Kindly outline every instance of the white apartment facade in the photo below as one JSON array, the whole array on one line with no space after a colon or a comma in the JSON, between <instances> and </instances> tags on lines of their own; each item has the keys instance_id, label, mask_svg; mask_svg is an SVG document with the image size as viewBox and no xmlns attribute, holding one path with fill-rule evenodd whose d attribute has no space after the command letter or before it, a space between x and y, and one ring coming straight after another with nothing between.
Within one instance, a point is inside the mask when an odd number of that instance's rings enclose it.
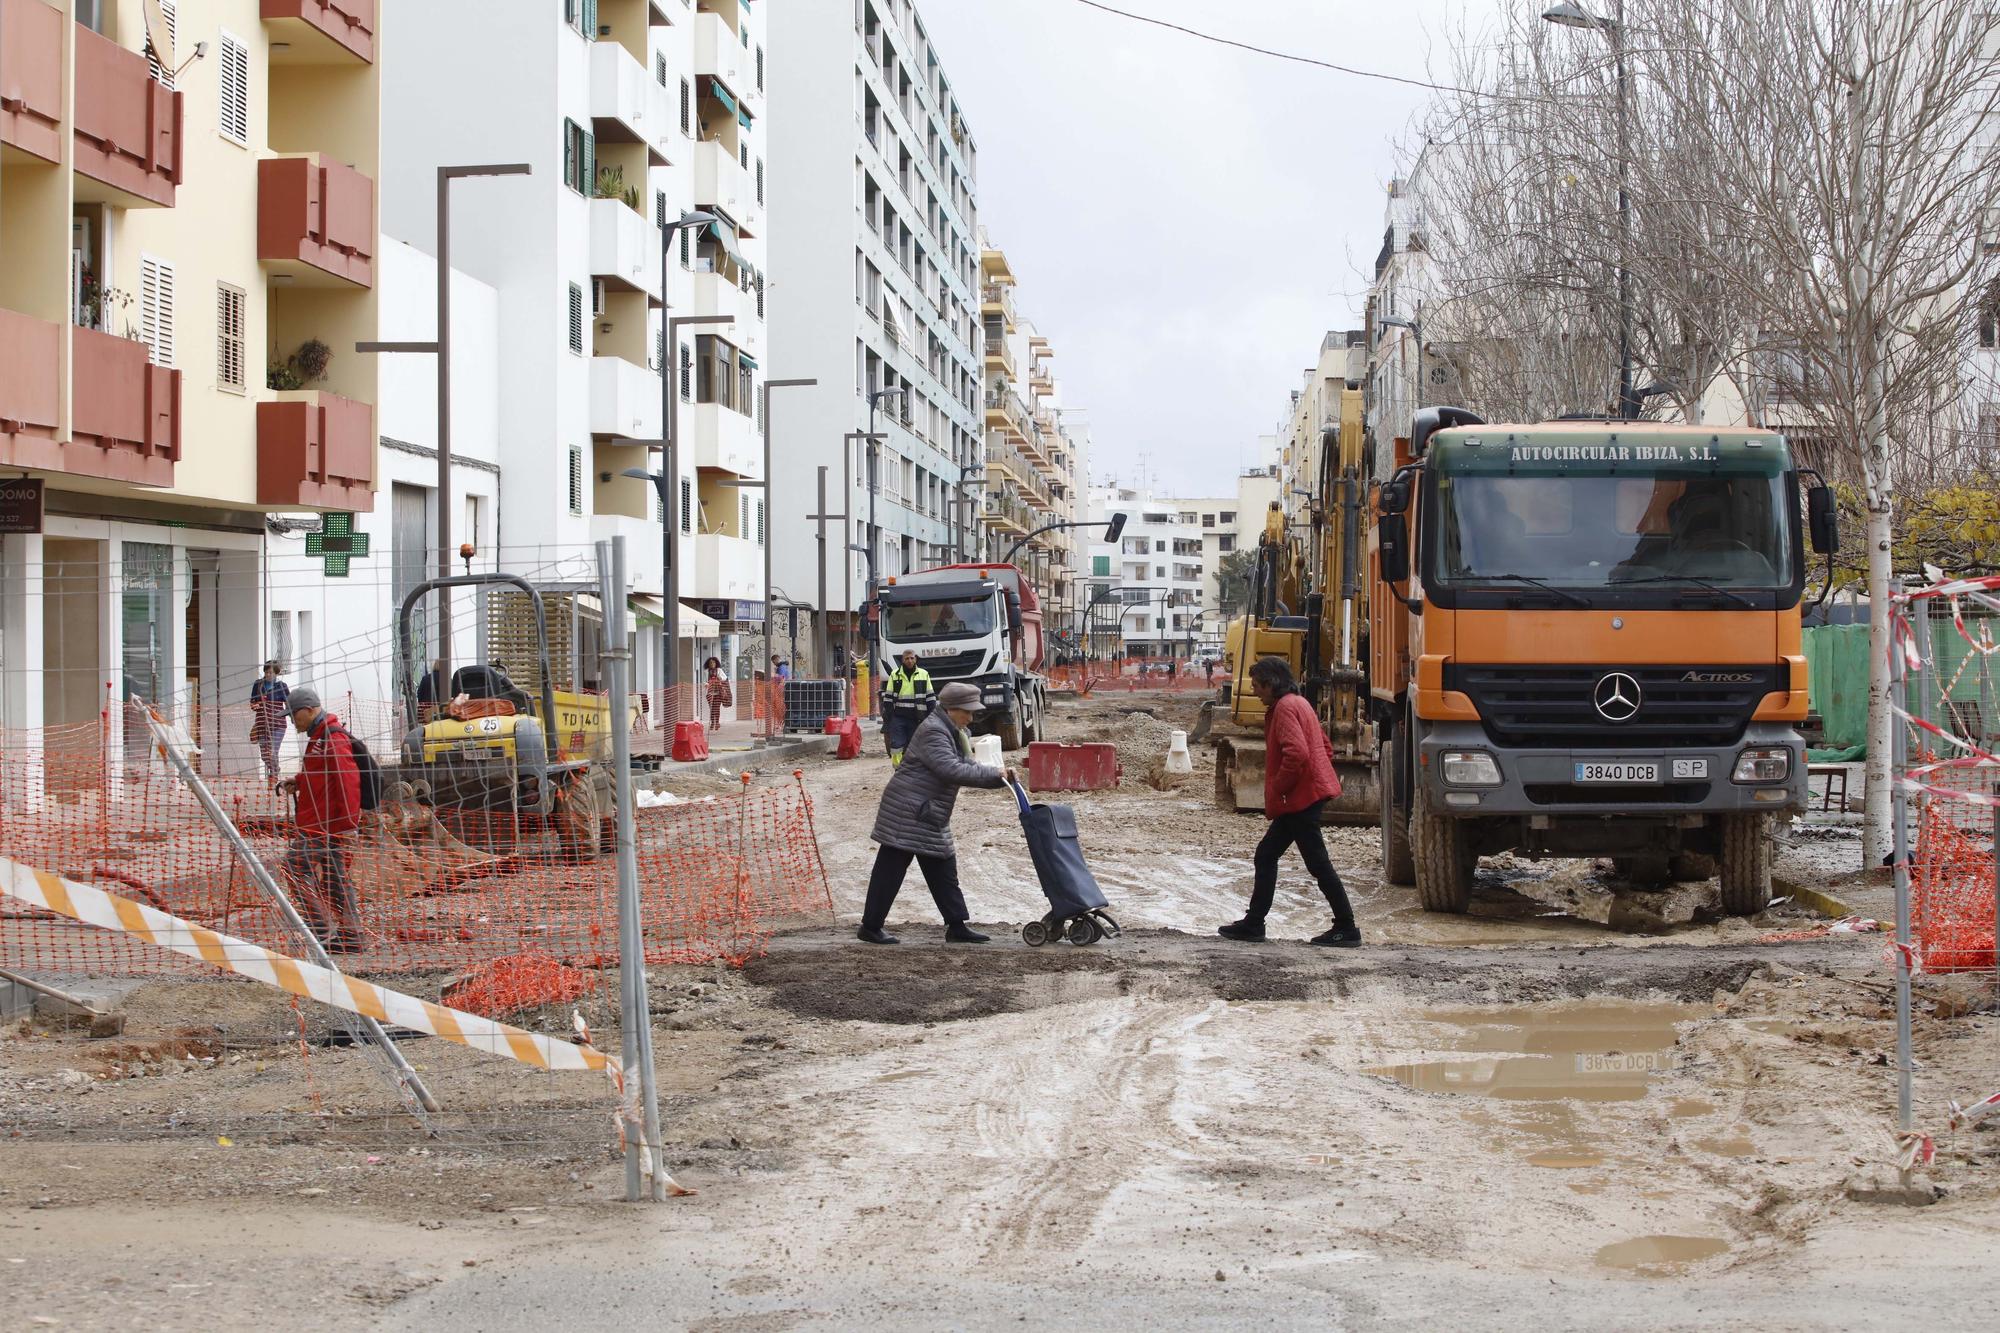
<instances>
[{"instance_id":1,"label":"white apartment facade","mask_svg":"<svg viewBox=\"0 0 2000 1333\"><path fill-rule=\"evenodd\" d=\"M384 144L383 230L434 251L439 166L526 162L530 176L461 179L451 186L451 264L496 292L498 398L491 454L505 499L484 539L502 568L523 573L559 569L572 580L594 541L623 535L640 631L634 680L645 687L659 679L664 615L662 506L656 485L627 471L661 473L663 426L677 441L665 517L678 529L679 681L711 652L737 665L762 619L762 544L770 524L762 489L729 484L763 479L757 408L766 355L766 57L763 8L741 0L431 0L402 8L406 46L383 66L384 121L409 128ZM664 227L699 209L718 221L677 231L663 268ZM680 327L666 347L668 316L727 321ZM456 607L461 643L473 627L470 599ZM453 453L482 447L455 421ZM451 547L464 540L455 500ZM433 535L437 501L425 499ZM468 326L455 310L454 337Z\"/></svg>"},{"instance_id":2,"label":"white apartment facade","mask_svg":"<svg viewBox=\"0 0 2000 1333\"><path fill-rule=\"evenodd\" d=\"M1115 650L1127 657L1189 657L1200 643L1201 611L1206 580L1200 512L1187 502L1132 488L1112 485L1090 489L1089 516L1093 529L1122 513L1127 521L1116 546L1093 539L1089 544L1090 571L1085 624L1090 651L1100 656Z\"/></svg>"},{"instance_id":3,"label":"white apartment facade","mask_svg":"<svg viewBox=\"0 0 2000 1333\"><path fill-rule=\"evenodd\" d=\"M818 380L773 396L772 520L783 537L773 548L774 582L786 601L820 608L838 633L864 604L870 567L881 577L954 559L977 546L977 519L968 501L984 468L979 410L981 379L975 146L948 80L911 0L811 0L787 5L772 28L770 199L784 225L772 237L773 374ZM819 513L847 516L826 523L823 595L818 520ZM880 433L873 449L857 436Z\"/></svg>"}]
</instances>

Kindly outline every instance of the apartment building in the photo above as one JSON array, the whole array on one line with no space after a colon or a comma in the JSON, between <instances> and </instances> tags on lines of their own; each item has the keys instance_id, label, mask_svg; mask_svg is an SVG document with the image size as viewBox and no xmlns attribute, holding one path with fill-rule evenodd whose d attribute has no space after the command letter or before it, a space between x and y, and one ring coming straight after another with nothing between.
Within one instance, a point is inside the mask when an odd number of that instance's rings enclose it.
<instances>
[{"instance_id":1,"label":"apartment building","mask_svg":"<svg viewBox=\"0 0 2000 1333\"><path fill-rule=\"evenodd\" d=\"M380 57L386 50L372 0L0 0L0 466L18 470L0 560L0 719L9 727L88 725L92 739L104 705L133 695L164 703L205 746L218 736L220 705L243 697L267 648L266 513L368 510L376 474L377 364L352 346L375 336Z\"/></svg>"},{"instance_id":2,"label":"apartment building","mask_svg":"<svg viewBox=\"0 0 2000 1333\"><path fill-rule=\"evenodd\" d=\"M463 535L455 500L449 545L494 543L506 567L529 572L586 556L591 541L624 536L639 628L634 679L643 686L659 680L664 637L663 520L677 529L678 565L672 584L681 603L678 680L711 652L734 664L762 625L762 547L770 522L762 489L733 483L763 481L758 407L766 357L766 52L762 7L740 0L431 0L399 10L403 48L384 64L383 103L391 124L422 128L386 143L382 216L387 233L434 253L439 167L525 162L531 175L463 178L451 184L450 264L496 291L500 329L496 458L504 498L487 530ZM435 547L435 483L421 495L399 493L411 529L421 508ZM677 441L663 516L659 488L642 474L661 474L663 428ZM671 226L697 210L717 219L696 228ZM476 633L470 601L455 612Z\"/></svg>"},{"instance_id":3,"label":"apartment building","mask_svg":"<svg viewBox=\"0 0 2000 1333\"><path fill-rule=\"evenodd\" d=\"M1276 460L1283 483L1281 497L1288 520L1298 521L1320 491L1324 464L1322 441L1323 432L1340 424L1340 394L1347 388L1365 388L1371 375L1395 379L1394 349L1385 349L1386 360L1371 364L1366 330L1332 330L1323 336L1314 364L1303 371L1299 389L1292 391L1279 425L1279 448ZM1406 416L1392 434L1407 434ZM1385 416L1390 423L1399 418Z\"/></svg>"},{"instance_id":4,"label":"apartment building","mask_svg":"<svg viewBox=\"0 0 2000 1333\"><path fill-rule=\"evenodd\" d=\"M1189 658L1200 644L1201 613L1206 580L1200 510L1183 501L1134 488L1115 486L1092 487L1087 501L1092 529L1122 513L1127 519L1118 545L1090 542L1091 592L1085 603L1086 640L1095 655L1117 651L1129 656Z\"/></svg>"},{"instance_id":5,"label":"apartment building","mask_svg":"<svg viewBox=\"0 0 2000 1333\"><path fill-rule=\"evenodd\" d=\"M1020 543L1015 559L1044 597L1047 623L1062 629L1073 624L1077 607L1078 534L1070 529L1040 530L1052 523L1078 521L1079 446L1063 419L1050 341L1017 312L1017 280L1003 250L991 244L982 229L980 236L980 308L982 325L985 485L980 514L987 557L1002 561Z\"/></svg>"},{"instance_id":6,"label":"apartment building","mask_svg":"<svg viewBox=\"0 0 2000 1333\"><path fill-rule=\"evenodd\" d=\"M821 608L837 629L853 625L871 574L885 576L969 555L979 541L968 488L983 475L980 267L976 227L977 149L945 71L911 0L818 0L786 6L772 30L770 196L784 226L772 236L773 374L818 380L773 398L774 456L784 461L772 481L773 520L788 537L773 548L775 583L789 602ZM829 523L823 552L812 514L846 515Z\"/></svg>"}]
</instances>

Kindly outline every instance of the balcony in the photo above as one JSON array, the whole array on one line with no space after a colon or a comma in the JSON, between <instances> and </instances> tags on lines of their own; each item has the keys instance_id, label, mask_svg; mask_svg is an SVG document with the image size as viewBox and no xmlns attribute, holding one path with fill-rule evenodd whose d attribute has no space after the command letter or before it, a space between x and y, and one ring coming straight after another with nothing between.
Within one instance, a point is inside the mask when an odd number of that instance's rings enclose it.
<instances>
[{"instance_id":1,"label":"balcony","mask_svg":"<svg viewBox=\"0 0 2000 1333\"><path fill-rule=\"evenodd\" d=\"M71 329L74 383L71 440L61 443L58 363L64 326L0 309L0 465L61 472L148 486L171 487L180 450L180 372L150 364L145 344L80 328Z\"/></svg>"},{"instance_id":2,"label":"balcony","mask_svg":"<svg viewBox=\"0 0 2000 1333\"><path fill-rule=\"evenodd\" d=\"M288 43L288 51L272 50L271 63L322 64L373 61L378 0L261 0L261 17L269 29L272 43Z\"/></svg>"},{"instance_id":3,"label":"balcony","mask_svg":"<svg viewBox=\"0 0 2000 1333\"><path fill-rule=\"evenodd\" d=\"M1002 317L1006 330L1012 332L1016 326L1016 316L1011 288L1004 284L988 283L981 286L981 301L982 315L998 315Z\"/></svg>"},{"instance_id":4,"label":"balcony","mask_svg":"<svg viewBox=\"0 0 2000 1333\"><path fill-rule=\"evenodd\" d=\"M694 464L698 469L723 471L745 477L760 477L763 469L761 439L750 416L715 403L684 404L679 411L679 425L685 433L681 438L692 442Z\"/></svg>"},{"instance_id":5,"label":"balcony","mask_svg":"<svg viewBox=\"0 0 2000 1333\"><path fill-rule=\"evenodd\" d=\"M754 83L754 54L742 44L737 33L717 13L702 11L694 15L693 48L694 71L698 77L711 76L720 80L739 103L748 101L754 118L761 94Z\"/></svg>"},{"instance_id":6,"label":"balcony","mask_svg":"<svg viewBox=\"0 0 2000 1333\"><path fill-rule=\"evenodd\" d=\"M688 580L692 587L683 586L683 595L701 598L759 600L763 597L763 549L754 542L726 534L706 533L694 537L694 565Z\"/></svg>"},{"instance_id":7,"label":"balcony","mask_svg":"<svg viewBox=\"0 0 2000 1333\"><path fill-rule=\"evenodd\" d=\"M5 0L0 3L0 143L52 163L60 161L62 109L62 13L39 0Z\"/></svg>"},{"instance_id":8,"label":"balcony","mask_svg":"<svg viewBox=\"0 0 2000 1333\"><path fill-rule=\"evenodd\" d=\"M301 286L372 286L376 226L374 183L368 176L318 155L264 159L258 163L258 258L274 272L288 274Z\"/></svg>"},{"instance_id":9,"label":"balcony","mask_svg":"<svg viewBox=\"0 0 2000 1333\"><path fill-rule=\"evenodd\" d=\"M323 391L282 392L276 399L257 403L257 501L262 506L367 512L373 508L373 468L376 444L372 406Z\"/></svg>"},{"instance_id":10,"label":"balcony","mask_svg":"<svg viewBox=\"0 0 2000 1333\"><path fill-rule=\"evenodd\" d=\"M615 285L645 293L654 305L661 302L662 233L658 227L619 199L594 199L589 201L591 274Z\"/></svg>"},{"instance_id":11,"label":"balcony","mask_svg":"<svg viewBox=\"0 0 2000 1333\"><path fill-rule=\"evenodd\" d=\"M662 378L651 370L616 356L592 356L591 363L590 429L593 435L648 440L660 439Z\"/></svg>"},{"instance_id":12,"label":"balcony","mask_svg":"<svg viewBox=\"0 0 2000 1333\"><path fill-rule=\"evenodd\" d=\"M984 352L984 363L987 369L1002 369L1010 379L1018 378L1012 353L1005 339L993 337L989 334L985 339Z\"/></svg>"},{"instance_id":13,"label":"balcony","mask_svg":"<svg viewBox=\"0 0 2000 1333\"><path fill-rule=\"evenodd\" d=\"M749 176L731 149L722 141L708 140L695 145L695 202L697 206L713 205L721 208L739 222L754 213L754 197Z\"/></svg>"},{"instance_id":14,"label":"balcony","mask_svg":"<svg viewBox=\"0 0 2000 1333\"><path fill-rule=\"evenodd\" d=\"M93 202L109 202L125 207L172 206L182 174L182 94L167 90L151 77L145 57L79 25L75 32L74 168L78 175L104 188L88 189L80 181L76 197ZM9 0L10 11L28 0Z\"/></svg>"},{"instance_id":15,"label":"balcony","mask_svg":"<svg viewBox=\"0 0 2000 1333\"><path fill-rule=\"evenodd\" d=\"M646 143L653 165L664 165L669 161L668 150L678 129L677 115L670 109L667 91L618 41L603 41L590 43L590 105L596 137L600 143Z\"/></svg>"},{"instance_id":16,"label":"balcony","mask_svg":"<svg viewBox=\"0 0 2000 1333\"><path fill-rule=\"evenodd\" d=\"M1025 534L1033 525L1033 516L1028 507L1012 497L988 493L982 505L981 514L986 524Z\"/></svg>"}]
</instances>

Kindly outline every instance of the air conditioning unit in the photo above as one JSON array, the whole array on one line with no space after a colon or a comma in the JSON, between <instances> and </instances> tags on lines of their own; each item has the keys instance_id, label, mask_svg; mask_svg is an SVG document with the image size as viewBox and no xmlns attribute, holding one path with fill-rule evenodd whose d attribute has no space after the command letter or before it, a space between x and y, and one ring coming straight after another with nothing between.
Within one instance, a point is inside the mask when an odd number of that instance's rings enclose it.
<instances>
[{"instance_id":1,"label":"air conditioning unit","mask_svg":"<svg viewBox=\"0 0 2000 1333\"><path fill-rule=\"evenodd\" d=\"M606 285L603 278L593 278L591 282L591 312L593 317L600 316L605 313L606 305Z\"/></svg>"}]
</instances>

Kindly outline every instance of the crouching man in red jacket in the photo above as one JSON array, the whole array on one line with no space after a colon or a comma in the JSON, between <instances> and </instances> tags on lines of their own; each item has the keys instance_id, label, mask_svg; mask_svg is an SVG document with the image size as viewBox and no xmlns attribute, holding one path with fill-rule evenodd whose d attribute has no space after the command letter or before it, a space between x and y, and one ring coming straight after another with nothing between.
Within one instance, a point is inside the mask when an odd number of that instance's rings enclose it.
<instances>
[{"instance_id":1,"label":"crouching man in red jacket","mask_svg":"<svg viewBox=\"0 0 2000 1333\"><path fill-rule=\"evenodd\" d=\"M293 726L305 737L300 773L280 786L296 796L295 834L285 864L299 892L299 908L329 953L352 952L360 947L357 905L347 869L349 835L359 827L361 810L360 772L353 755L353 741L336 716L324 710L316 690L305 688L292 690L287 701Z\"/></svg>"},{"instance_id":2,"label":"crouching man in red jacket","mask_svg":"<svg viewBox=\"0 0 2000 1333\"><path fill-rule=\"evenodd\" d=\"M1320 829L1325 804L1341 792L1326 735L1312 706L1301 696L1289 665L1281 657L1263 657L1251 667L1249 677L1255 694L1266 706L1265 812L1270 826L1254 852L1254 886L1246 914L1241 920L1218 928L1224 938L1253 942L1265 940L1265 920L1273 900L1280 857L1294 844L1332 909L1333 927L1310 940L1322 946L1353 947L1362 943L1350 902L1331 862Z\"/></svg>"}]
</instances>

